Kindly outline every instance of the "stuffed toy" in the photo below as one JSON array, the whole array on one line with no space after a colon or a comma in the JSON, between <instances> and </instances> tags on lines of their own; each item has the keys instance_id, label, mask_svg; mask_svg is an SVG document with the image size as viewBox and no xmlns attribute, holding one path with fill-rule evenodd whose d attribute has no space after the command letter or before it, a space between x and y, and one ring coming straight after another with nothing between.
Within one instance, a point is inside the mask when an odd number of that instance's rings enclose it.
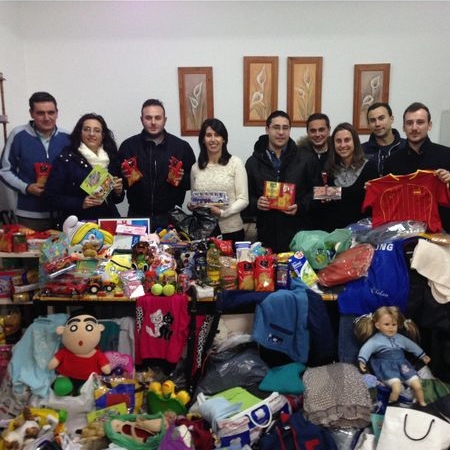
<instances>
[{"instance_id":1,"label":"stuffed toy","mask_svg":"<svg viewBox=\"0 0 450 450\"><path fill-rule=\"evenodd\" d=\"M41 428L28 407L25 407L22 415L15 419L11 424L10 429L5 432L2 437L3 439L3 448L6 450L20 450L24 448L24 446L29 444L35 440L38 436Z\"/></svg>"},{"instance_id":2,"label":"stuffed toy","mask_svg":"<svg viewBox=\"0 0 450 450\"><path fill-rule=\"evenodd\" d=\"M101 333L104 329L104 325L98 323L97 319L90 314L78 314L70 317L64 326L57 327L56 333L62 337L62 343L64 347L59 350L50 361L47 366L49 370L55 370L60 376L56 378L53 388L56 395L60 396L77 393L79 389L89 377L91 373L103 374L107 375L111 373L111 367L108 358L97 347L100 341Z\"/></svg>"},{"instance_id":3,"label":"stuffed toy","mask_svg":"<svg viewBox=\"0 0 450 450\"><path fill-rule=\"evenodd\" d=\"M63 232L69 237L69 245L72 247L78 244L84 245L87 241L94 241L98 247L99 252L103 246L110 246L113 242L113 238L112 234L105 230L100 229L97 224L89 222L82 222L78 220L77 216L71 215L63 222Z\"/></svg>"}]
</instances>

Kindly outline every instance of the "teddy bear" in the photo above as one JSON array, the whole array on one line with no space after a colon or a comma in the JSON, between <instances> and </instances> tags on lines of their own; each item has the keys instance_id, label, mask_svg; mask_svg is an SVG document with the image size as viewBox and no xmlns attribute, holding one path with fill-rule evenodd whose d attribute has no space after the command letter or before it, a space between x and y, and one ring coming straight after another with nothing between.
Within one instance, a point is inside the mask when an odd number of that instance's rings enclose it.
<instances>
[{"instance_id":1,"label":"teddy bear","mask_svg":"<svg viewBox=\"0 0 450 450\"><path fill-rule=\"evenodd\" d=\"M97 239L90 239L82 243L82 252L84 257L87 258L96 258L101 247L101 242Z\"/></svg>"},{"instance_id":2,"label":"teddy bear","mask_svg":"<svg viewBox=\"0 0 450 450\"><path fill-rule=\"evenodd\" d=\"M55 381L53 387L55 394L60 396L72 394L77 394L79 389L89 377L93 373L109 375L111 372L111 366L107 357L98 347L100 340L104 325L100 324L94 316L78 312L71 316L69 318L64 326L58 326L56 330L57 335L61 335L63 347L58 351L50 361L47 366L49 370L55 370L59 376Z\"/></svg>"}]
</instances>

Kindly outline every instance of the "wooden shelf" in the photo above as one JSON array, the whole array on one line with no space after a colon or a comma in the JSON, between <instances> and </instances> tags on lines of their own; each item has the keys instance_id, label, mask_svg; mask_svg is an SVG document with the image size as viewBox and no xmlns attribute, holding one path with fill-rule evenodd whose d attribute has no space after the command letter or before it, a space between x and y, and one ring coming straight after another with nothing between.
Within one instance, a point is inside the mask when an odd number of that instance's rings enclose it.
<instances>
[{"instance_id":1,"label":"wooden shelf","mask_svg":"<svg viewBox=\"0 0 450 450\"><path fill-rule=\"evenodd\" d=\"M27 252L22 252L18 253L14 252L0 252L0 258L39 258L41 252L37 251L25 251Z\"/></svg>"}]
</instances>

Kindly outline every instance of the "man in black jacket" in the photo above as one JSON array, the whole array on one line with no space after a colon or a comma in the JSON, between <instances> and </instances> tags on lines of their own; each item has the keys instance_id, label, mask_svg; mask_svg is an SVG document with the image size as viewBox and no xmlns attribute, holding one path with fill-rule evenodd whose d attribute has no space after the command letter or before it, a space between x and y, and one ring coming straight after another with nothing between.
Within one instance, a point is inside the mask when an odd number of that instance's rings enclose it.
<instances>
[{"instance_id":1,"label":"man in black jacket","mask_svg":"<svg viewBox=\"0 0 450 450\"><path fill-rule=\"evenodd\" d=\"M161 101L154 99L148 99L142 106L141 114L142 132L125 140L119 148L119 156L122 163L122 168L127 167L125 172L127 195L129 206L128 217L149 217L151 229L164 228L169 224L168 212L176 205L182 206L185 198L186 191L190 189L190 174L191 168L195 161L195 155L189 143L165 131L166 118L165 109ZM173 163L180 166L173 172L175 176L169 176L169 166Z\"/></svg>"},{"instance_id":2,"label":"man in black jacket","mask_svg":"<svg viewBox=\"0 0 450 450\"><path fill-rule=\"evenodd\" d=\"M433 170L442 182L448 185L450 182L450 148L433 142L429 138L428 133L432 127L431 115L427 106L422 103L415 102L407 107L403 115L403 129L406 135L407 140L405 146L385 160L384 167L384 174L404 175L412 173L418 170ZM446 232L450 232L450 208L441 206L439 210L443 227Z\"/></svg>"},{"instance_id":3,"label":"man in black jacket","mask_svg":"<svg viewBox=\"0 0 450 450\"><path fill-rule=\"evenodd\" d=\"M391 107L386 103L378 102L373 104L368 108L367 115L368 125L371 131L368 141L362 144L363 150L366 157L377 165L380 177L383 175L384 165L384 160L405 146L405 139L401 138L399 133L396 129L392 128L394 118Z\"/></svg>"},{"instance_id":4,"label":"man in black jacket","mask_svg":"<svg viewBox=\"0 0 450 450\"><path fill-rule=\"evenodd\" d=\"M266 134L261 136L255 144L253 153L246 162L246 168L248 176L250 204L250 211L256 215L257 239L277 253L289 250L289 245L293 237L299 230L310 229L311 224L308 212L313 192L313 186L320 185L320 171L318 163L310 153L300 151L290 136L291 122L289 115L282 111L273 111L266 120ZM264 181L275 181L295 184L296 189L295 202L284 210L270 209L268 199L264 194Z\"/></svg>"}]
</instances>

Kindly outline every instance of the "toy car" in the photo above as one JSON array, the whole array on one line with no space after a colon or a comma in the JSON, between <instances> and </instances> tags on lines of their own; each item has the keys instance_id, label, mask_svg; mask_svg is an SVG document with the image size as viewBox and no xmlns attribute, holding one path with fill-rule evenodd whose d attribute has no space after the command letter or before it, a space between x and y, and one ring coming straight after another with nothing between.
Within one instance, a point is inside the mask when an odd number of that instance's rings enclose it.
<instances>
[{"instance_id":1,"label":"toy car","mask_svg":"<svg viewBox=\"0 0 450 450\"><path fill-rule=\"evenodd\" d=\"M41 289L41 295L57 297L62 296L67 296L78 297L84 294L88 287L89 279L84 278L69 277L71 278L63 278L53 281L47 282Z\"/></svg>"},{"instance_id":2,"label":"toy car","mask_svg":"<svg viewBox=\"0 0 450 450\"><path fill-rule=\"evenodd\" d=\"M91 277L88 282L87 291L91 294L96 294L100 291L102 290L109 293L113 291L116 286L116 284L115 283L108 280L103 280L102 276L100 275L96 275L92 277Z\"/></svg>"}]
</instances>

